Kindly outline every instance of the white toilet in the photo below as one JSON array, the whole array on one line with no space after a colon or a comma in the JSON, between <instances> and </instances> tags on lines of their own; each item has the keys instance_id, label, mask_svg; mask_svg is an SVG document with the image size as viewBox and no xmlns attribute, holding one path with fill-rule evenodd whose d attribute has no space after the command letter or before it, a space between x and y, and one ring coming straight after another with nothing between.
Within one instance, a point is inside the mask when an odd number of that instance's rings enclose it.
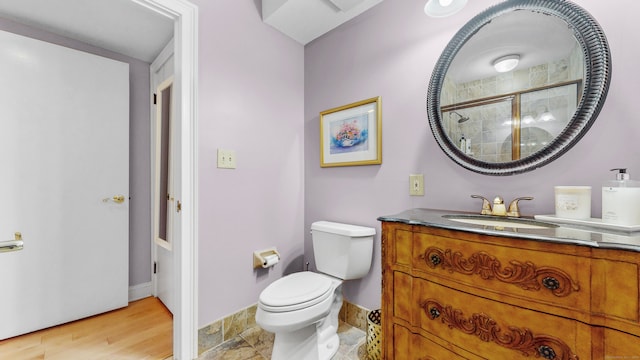
<instances>
[{"instance_id":1,"label":"white toilet","mask_svg":"<svg viewBox=\"0 0 640 360\"><path fill-rule=\"evenodd\" d=\"M256 323L266 330L275 333L275 338L271 360L330 360L338 350L339 340L337 333L339 312L342 305L342 281L361 278L368 274L371 264L375 229L366 227L323 221L312 223L311 229L315 262L319 273L306 271L292 274L275 281L264 289L260 295L256 315Z\"/></svg>"}]
</instances>

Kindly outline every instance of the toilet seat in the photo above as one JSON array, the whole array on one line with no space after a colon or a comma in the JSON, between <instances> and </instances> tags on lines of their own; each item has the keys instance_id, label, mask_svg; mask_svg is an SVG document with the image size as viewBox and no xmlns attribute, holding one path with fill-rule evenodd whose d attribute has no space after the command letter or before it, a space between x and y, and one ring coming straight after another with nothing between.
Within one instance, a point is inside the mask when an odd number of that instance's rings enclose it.
<instances>
[{"instance_id":1,"label":"toilet seat","mask_svg":"<svg viewBox=\"0 0 640 360\"><path fill-rule=\"evenodd\" d=\"M259 307L266 311L273 312L286 312L293 311L309 307L317 304L332 296L333 292L333 281L327 276L312 272L306 271L288 275L274 282L265 288L260 295L259 300Z\"/></svg>"}]
</instances>

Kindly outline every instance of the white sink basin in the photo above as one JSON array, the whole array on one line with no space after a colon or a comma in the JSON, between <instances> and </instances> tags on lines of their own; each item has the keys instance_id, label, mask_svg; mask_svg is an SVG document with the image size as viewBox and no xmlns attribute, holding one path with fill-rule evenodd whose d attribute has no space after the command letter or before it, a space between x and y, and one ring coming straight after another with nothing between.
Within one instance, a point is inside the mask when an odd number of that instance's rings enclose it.
<instances>
[{"instance_id":1,"label":"white sink basin","mask_svg":"<svg viewBox=\"0 0 640 360\"><path fill-rule=\"evenodd\" d=\"M545 229L559 227L553 224L532 220L516 218L506 218L484 215L443 215L444 218L457 222L469 224L494 227L498 229L502 228L525 229Z\"/></svg>"}]
</instances>

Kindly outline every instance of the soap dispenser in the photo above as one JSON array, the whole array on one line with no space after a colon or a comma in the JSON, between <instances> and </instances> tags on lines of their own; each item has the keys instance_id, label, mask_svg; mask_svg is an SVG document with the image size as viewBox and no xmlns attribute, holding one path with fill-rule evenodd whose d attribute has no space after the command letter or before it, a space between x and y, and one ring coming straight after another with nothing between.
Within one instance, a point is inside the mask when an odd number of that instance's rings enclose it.
<instances>
[{"instance_id":1,"label":"soap dispenser","mask_svg":"<svg viewBox=\"0 0 640 360\"><path fill-rule=\"evenodd\" d=\"M465 138L464 134L462 134L460 139L459 141L460 145L459 147L462 152L466 153L467 145L467 140Z\"/></svg>"},{"instance_id":2,"label":"soap dispenser","mask_svg":"<svg viewBox=\"0 0 640 360\"><path fill-rule=\"evenodd\" d=\"M602 189L602 221L605 223L630 226L636 225L640 225L640 181L631 180L625 168L617 168L610 171L617 171L615 180L606 181Z\"/></svg>"}]
</instances>

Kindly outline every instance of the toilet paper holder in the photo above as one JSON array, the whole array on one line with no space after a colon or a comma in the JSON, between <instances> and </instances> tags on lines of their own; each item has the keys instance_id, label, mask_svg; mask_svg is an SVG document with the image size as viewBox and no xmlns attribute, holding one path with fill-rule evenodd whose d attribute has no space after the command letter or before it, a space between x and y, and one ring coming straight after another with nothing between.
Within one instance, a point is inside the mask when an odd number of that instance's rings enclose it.
<instances>
[{"instance_id":1,"label":"toilet paper holder","mask_svg":"<svg viewBox=\"0 0 640 360\"><path fill-rule=\"evenodd\" d=\"M253 265L254 269L257 268L266 268L274 265L279 261L281 257L278 251L274 248L271 248L258 251L254 251L253 256Z\"/></svg>"}]
</instances>

